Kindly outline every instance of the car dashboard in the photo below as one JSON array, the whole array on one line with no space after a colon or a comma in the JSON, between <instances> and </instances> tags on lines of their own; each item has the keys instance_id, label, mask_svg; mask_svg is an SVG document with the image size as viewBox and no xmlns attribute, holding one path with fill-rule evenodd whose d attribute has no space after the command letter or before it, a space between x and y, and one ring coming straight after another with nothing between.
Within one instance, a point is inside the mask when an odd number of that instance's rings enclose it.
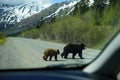
<instances>
[{"instance_id":1,"label":"car dashboard","mask_svg":"<svg viewBox=\"0 0 120 80\"><path fill-rule=\"evenodd\" d=\"M103 77L95 75L84 72L80 70L72 69L73 70L69 69L58 69L54 70L56 69L46 70L48 69L44 70L46 69L42 70L37 69L33 70L14 70L0 71L0 80L111 80L107 78L102 76Z\"/></svg>"}]
</instances>

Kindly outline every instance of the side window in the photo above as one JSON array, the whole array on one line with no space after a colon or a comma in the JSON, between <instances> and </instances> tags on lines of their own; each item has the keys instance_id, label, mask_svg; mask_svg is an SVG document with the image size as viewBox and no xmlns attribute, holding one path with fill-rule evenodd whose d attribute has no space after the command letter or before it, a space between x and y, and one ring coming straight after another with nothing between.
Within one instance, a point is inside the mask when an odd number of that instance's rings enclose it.
<instances>
[{"instance_id":1,"label":"side window","mask_svg":"<svg viewBox=\"0 0 120 80\"><path fill-rule=\"evenodd\" d=\"M120 71L117 76L117 80L120 80Z\"/></svg>"}]
</instances>

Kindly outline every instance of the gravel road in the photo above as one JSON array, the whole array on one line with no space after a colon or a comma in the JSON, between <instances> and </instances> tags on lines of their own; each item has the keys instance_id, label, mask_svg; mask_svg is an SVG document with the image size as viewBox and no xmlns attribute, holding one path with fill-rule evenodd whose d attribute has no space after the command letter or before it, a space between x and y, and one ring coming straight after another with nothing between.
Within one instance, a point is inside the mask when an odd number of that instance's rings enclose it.
<instances>
[{"instance_id":1,"label":"gravel road","mask_svg":"<svg viewBox=\"0 0 120 80\"><path fill-rule=\"evenodd\" d=\"M14 37L8 37L7 40L4 45L0 45L0 69L12 69L29 68L40 68L52 65L61 64L85 64L89 62L95 58L98 54L100 52L99 50L95 50L91 49L88 48L83 51L83 57L84 55L85 59L80 59L76 54L76 59L72 59L71 57L71 53L68 57L70 58L68 59L64 59L60 57L62 56L58 55L58 61L54 61L54 57L52 61L45 61L42 59L43 53L43 51L47 48L56 48L60 50L60 53L62 53L63 47L66 45L64 44L50 42L39 40L30 39Z\"/></svg>"}]
</instances>

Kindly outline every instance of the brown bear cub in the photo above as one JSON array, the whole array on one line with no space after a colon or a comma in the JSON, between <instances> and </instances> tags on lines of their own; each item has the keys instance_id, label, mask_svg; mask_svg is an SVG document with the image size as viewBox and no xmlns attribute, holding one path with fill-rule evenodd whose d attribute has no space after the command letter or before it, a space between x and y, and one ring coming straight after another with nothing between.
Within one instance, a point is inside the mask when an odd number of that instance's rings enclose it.
<instances>
[{"instance_id":1,"label":"brown bear cub","mask_svg":"<svg viewBox=\"0 0 120 80\"><path fill-rule=\"evenodd\" d=\"M57 55L60 54L59 49L55 49L49 48L45 50L43 54L44 54L43 58L46 62L48 57L49 57L49 61L51 61L51 60L54 55L54 57L57 62Z\"/></svg>"},{"instance_id":2,"label":"brown bear cub","mask_svg":"<svg viewBox=\"0 0 120 80\"><path fill-rule=\"evenodd\" d=\"M68 44L64 47L63 52L61 55L61 57L67 58L68 54L70 53L74 54L72 56L73 59L75 59L75 55L78 54L81 59L84 59L82 55L82 50L85 49L86 45L82 43L80 45L76 44Z\"/></svg>"}]
</instances>

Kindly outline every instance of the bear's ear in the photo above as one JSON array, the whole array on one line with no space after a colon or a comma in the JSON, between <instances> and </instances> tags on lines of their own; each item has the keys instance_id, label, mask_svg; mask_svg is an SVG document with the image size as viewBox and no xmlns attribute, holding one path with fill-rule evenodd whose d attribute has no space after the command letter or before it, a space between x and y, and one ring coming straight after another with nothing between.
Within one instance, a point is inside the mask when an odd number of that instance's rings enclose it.
<instances>
[{"instance_id":1,"label":"bear's ear","mask_svg":"<svg viewBox=\"0 0 120 80\"><path fill-rule=\"evenodd\" d=\"M85 44L83 43L79 44L82 46L85 46Z\"/></svg>"},{"instance_id":2,"label":"bear's ear","mask_svg":"<svg viewBox=\"0 0 120 80\"><path fill-rule=\"evenodd\" d=\"M81 46L84 50L86 47L87 46L83 43L81 43Z\"/></svg>"}]
</instances>

